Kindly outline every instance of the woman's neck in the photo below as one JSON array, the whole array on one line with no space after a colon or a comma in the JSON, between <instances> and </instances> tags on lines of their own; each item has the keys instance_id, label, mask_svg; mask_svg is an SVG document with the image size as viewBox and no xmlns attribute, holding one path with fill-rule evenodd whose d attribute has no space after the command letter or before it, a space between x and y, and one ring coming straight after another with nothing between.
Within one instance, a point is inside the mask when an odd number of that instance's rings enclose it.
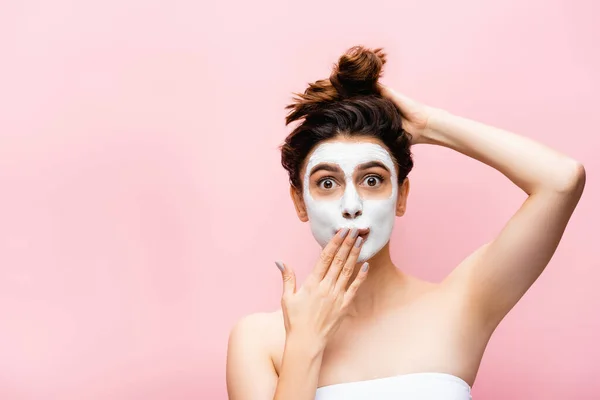
<instances>
[{"instance_id":1,"label":"woman's neck","mask_svg":"<svg viewBox=\"0 0 600 400\"><path fill-rule=\"evenodd\" d=\"M386 246L368 261L369 265L369 270L366 280L361 284L350 308L350 315L357 317L367 317L384 312L394 305L398 303L407 293L414 278L403 272L394 265L391 259L389 251L389 243ZM354 274L357 274L362 264L358 264Z\"/></svg>"}]
</instances>

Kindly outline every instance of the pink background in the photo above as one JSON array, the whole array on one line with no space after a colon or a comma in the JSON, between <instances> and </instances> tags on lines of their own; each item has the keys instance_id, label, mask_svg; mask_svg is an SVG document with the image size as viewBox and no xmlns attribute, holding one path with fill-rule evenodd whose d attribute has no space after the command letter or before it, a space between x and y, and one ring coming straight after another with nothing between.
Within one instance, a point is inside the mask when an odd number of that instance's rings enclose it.
<instances>
[{"instance_id":1,"label":"pink background","mask_svg":"<svg viewBox=\"0 0 600 400\"><path fill-rule=\"evenodd\" d=\"M295 218L277 148L287 132L282 122L291 91L303 90L306 82L326 77L334 60L351 45L385 46L390 56L385 82L427 103L538 139L584 162L588 173L587 190L548 269L501 325L488 346L473 393L475 399L591 399L600 397L599 245L598 238L600 114L597 109L600 78L598 3L593 1L393 1L218 2L114 0L90 2L4 0L0 8L0 399L225 399L225 357L228 332L241 315L278 307L282 282L273 261L280 258L295 267L301 281L319 253L307 227ZM473 249L495 234L523 200L523 194L499 173L443 148L417 147L408 215L399 221L392 239L394 260L408 272L437 281Z\"/></svg>"}]
</instances>

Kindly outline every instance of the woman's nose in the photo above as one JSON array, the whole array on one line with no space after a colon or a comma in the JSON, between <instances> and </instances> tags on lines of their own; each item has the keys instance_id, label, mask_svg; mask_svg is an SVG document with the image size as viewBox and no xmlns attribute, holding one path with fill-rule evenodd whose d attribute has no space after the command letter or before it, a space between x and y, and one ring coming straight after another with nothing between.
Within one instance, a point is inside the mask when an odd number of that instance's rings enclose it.
<instances>
[{"instance_id":1,"label":"woman's nose","mask_svg":"<svg viewBox=\"0 0 600 400\"><path fill-rule=\"evenodd\" d=\"M354 219L361 215L362 215L362 210L344 210L343 213L343 217L347 219Z\"/></svg>"},{"instance_id":2,"label":"woman's nose","mask_svg":"<svg viewBox=\"0 0 600 400\"><path fill-rule=\"evenodd\" d=\"M360 198L353 185L349 185L346 190L342 199L342 205L341 209L343 217L347 219L354 219L362 215L362 202Z\"/></svg>"}]
</instances>

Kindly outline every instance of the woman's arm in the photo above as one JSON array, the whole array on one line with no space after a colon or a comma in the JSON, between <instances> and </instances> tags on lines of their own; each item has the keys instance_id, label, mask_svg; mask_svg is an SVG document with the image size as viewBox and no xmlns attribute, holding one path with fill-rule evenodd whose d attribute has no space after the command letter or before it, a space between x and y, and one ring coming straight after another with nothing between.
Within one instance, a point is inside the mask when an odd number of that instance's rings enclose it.
<instances>
[{"instance_id":1,"label":"woman's arm","mask_svg":"<svg viewBox=\"0 0 600 400\"><path fill-rule=\"evenodd\" d=\"M351 281L362 246L356 227L350 231L346 228L340 230L324 248L314 268L302 286L297 289L295 274L287 264L276 262L283 278L282 313L285 330L285 342L281 369L277 377L268 344L276 342L273 326L281 327L281 320L269 323L268 314L255 314L244 318L236 324L230 335L228 347L227 372L228 393L231 400L314 400L317 388L322 359L325 347L345 317L358 289L368 276L368 264L364 263L355 278Z\"/></svg>"},{"instance_id":2,"label":"woman's arm","mask_svg":"<svg viewBox=\"0 0 600 400\"><path fill-rule=\"evenodd\" d=\"M268 332L269 316L263 313L246 316L238 321L230 333L227 351L226 372L226 377L228 396L230 400L272 400L277 383L277 375L271 359L265 339L265 333Z\"/></svg>"},{"instance_id":3,"label":"woman's arm","mask_svg":"<svg viewBox=\"0 0 600 400\"><path fill-rule=\"evenodd\" d=\"M580 197L574 192L581 192L583 185L585 172L582 165L576 161L560 153L537 142L517 134L454 115L446 111L437 109L431 112L428 121L428 125L420 139L420 142L445 146L484 163L494 168L502 173L529 195L545 192L557 192L566 193L570 197Z\"/></svg>"},{"instance_id":4,"label":"woman's arm","mask_svg":"<svg viewBox=\"0 0 600 400\"><path fill-rule=\"evenodd\" d=\"M499 323L543 272L558 246L567 224L582 194L585 183L585 169L580 163L537 142L510 132L457 116L442 110L426 106L381 84L382 95L392 100L402 112L404 128L412 135L412 144L427 143L450 148L495 168L522 189L529 197L492 241L484 245L464 260L447 278L444 282L460 299L464 299L484 325L493 328Z\"/></svg>"},{"instance_id":5,"label":"woman's arm","mask_svg":"<svg viewBox=\"0 0 600 400\"><path fill-rule=\"evenodd\" d=\"M274 340L269 333L269 327L272 323L267 314L255 314L246 317L239 321L231 332L229 340L226 372L229 400L313 400L315 396L323 351L320 347L301 338L287 338L279 378L274 366L268 348L267 343Z\"/></svg>"},{"instance_id":6,"label":"woman's arm","mask_svg":"<svg viewBox=\"0 0 600 400\"><path fill-rule=\"evenodd\" d=\"M293 400L313 400L316 392L323 354L324 346L318 345L300 337L290 337L286 338L286 343L282 363L282 368L276 390L274 400L281 400L288 399Z\"/></svg>"},{"instance_id":7,"label":"woman's arm","mask_svg":"<svg viewBox=\"0 0 600 400\"><path fill-rule=\"evenodd\" d=\"M447 278L448 285L456 285L458 294L464 295L485 323L494 326L498 324L542 273L557 248L567 224L582 194L585 183L585 171L582 164L539 143L516 134L451 114L445 111L433 109L428 117L427 127L422 132L419 142L445 146L480 161L498 170L524 191L529 197L503 228L497 237L479 249L458 266Z\"/></svg>"}]
</instances>

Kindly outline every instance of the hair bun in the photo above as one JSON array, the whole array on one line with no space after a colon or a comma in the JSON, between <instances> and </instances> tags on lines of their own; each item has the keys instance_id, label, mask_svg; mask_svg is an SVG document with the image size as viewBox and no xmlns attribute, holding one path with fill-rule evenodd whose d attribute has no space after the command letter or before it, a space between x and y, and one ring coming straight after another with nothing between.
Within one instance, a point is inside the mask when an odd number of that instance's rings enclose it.
<instances>
[{"instance_id":1,"label":"hair bun","mask_svg":"<svg viewBox=\"0 0 600 400\"><path fill-rule=\"evenodd\" d=\"M371 50L361 46L356 46L349 49L345 54L341 56L332 73L329 79L331 83L342 97L350 97L358 95L381 94L377 84L382 72L382 68L386 61L386 55L381 48Z\"/></svg>"},{"instance_id":2,"label":"hair bun","mask_svg":"<svg viewBox=\"0 0 600 400\"><path fill-rule=\"evenodd\" d=\"M329 79L322 79L308 85L304 93L296 93L292 103L285 107L290 111L286 117L286 125L325 108L338 101L355 96L366 95L381 95L377 82L381 75L382 68L386 61L386 56L381 48L371 50L361 46L355 46L346 51L346 53L339 58L338 62L334 67Z\"/></svg>"}]
</instances>

